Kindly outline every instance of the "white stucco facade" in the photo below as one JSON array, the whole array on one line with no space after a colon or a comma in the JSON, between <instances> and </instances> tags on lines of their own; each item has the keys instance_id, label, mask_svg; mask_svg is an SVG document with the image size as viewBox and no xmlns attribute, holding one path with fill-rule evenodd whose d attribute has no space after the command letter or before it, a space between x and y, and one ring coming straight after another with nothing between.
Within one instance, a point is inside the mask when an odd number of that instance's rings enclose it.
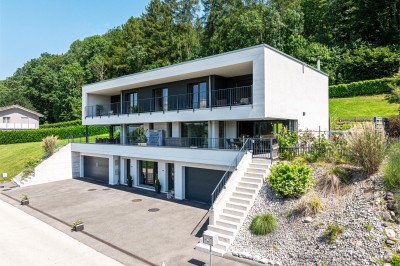
<instances>
[{"instance_id":1,"label":"white stucco facade","mask_svg":"<svg viewBox=\"0 0 400 266\"><path fill-rule=\"evenodd\" d=\"M133 186L142 187L143 179L141 175L156 174L161 184L161 192L174 191L175 198L180 199L188 198L188 194L196 195L193 186L201 187L202 170L206 181L207 174L220 178L237 155L243 137L269 137L272 133L261 133L263 128L271 128L275 131L283 125L294 125L303 130L325 131L329 129L328 102L328 76L320 71L264 44L152 70L86 85L82 89L82 125L111 125L120 127L119 142L114 144L86 143L72 143L73 161L81 164L74 169L74 177L85 177L84 156L106 158L109 166L102 164L109 173L108 184L127 184L127 175L133 176ZM167 138L177 139L190 137L183 134L183 123L203 122L207 125L206 135L208 145L191 144L185 147L160 147L128 145L128 125L141 125L144 129L161 130ZM195 92L192 83L205 83L207 96L202 98L207 104L200 108L199 102L194 103ZM167 87L168 95L162 97L164 106L153 108L159 102L155 96ZM139 100L147 103L151 107L137 106L136 100L132 100L135 93ZM146 169L148 162L152 163L151 170ZM131 99L127 109L124 102ZM179 101L185 104L183 108L179 108ZM98 163L91 166L94 173ZM184 92L187 98L178 98ZM251 89L243 93L243 88ZM176 99L177 108L173 108ZM174 183L171 188L171 177ZM280 122L280 127L275 125Z\"/></svg>"}]
</instances>

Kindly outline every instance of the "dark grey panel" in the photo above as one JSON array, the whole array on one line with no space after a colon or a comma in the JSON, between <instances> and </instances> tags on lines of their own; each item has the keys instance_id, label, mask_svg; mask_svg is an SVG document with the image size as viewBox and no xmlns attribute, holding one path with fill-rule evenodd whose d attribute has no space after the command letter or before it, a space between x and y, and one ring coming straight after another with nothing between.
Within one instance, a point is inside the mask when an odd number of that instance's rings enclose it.
<instances>
[{"instance_id":1,"label":"dark grey panel","mask_svg":"<svg viewBox=\"0 0 400 266\"><path fill-rule=\"evenodd\" d=\"M84 177L90 178L100 182L109 183L109 160L108 158L104 158L88 156L84 156Z\"/></svg>"},{"instance_id":2,"label":"dark grey panel","mask_svg":"<svg viewBox=\"0 0 400 266\"><path fill-rule=\"evenodd\" d=\"M209 204L211 203L211 194L222 177L224 173L224 171L213 170L189 167L185 167L185 198L191 200L202 202Z\"/></svg>"}]
</instances>

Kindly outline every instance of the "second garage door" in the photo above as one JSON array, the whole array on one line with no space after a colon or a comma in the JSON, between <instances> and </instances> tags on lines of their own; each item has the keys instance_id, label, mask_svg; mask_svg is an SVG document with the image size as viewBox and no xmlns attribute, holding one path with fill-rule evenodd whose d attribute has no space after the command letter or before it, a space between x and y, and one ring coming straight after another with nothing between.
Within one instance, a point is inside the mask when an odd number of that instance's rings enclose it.
<instances>
[{"instance_id":1,"label":"second garage door","mask_svg":"<svg viewBox=\"0 0 400 266\"><path fill-rule=\"evenodd\" d=\"M185 195L186 199L192 200L209 204L211 204L211 194L222 177L225 172L217 170L213 170L198 168L189 167L185 167Z\"/></svg>"},{"instance_id":2,"label":"second garage door","mask_svg":"<svg viewBox=\"0 0 400 266\"><path fill-rule=\"evenodd\" d=\"M88 156L84 156L84 177L92 179L96 181L97 181L109 184L109 159L107 158L96 157Z\"/></svg>"}]
</instances>

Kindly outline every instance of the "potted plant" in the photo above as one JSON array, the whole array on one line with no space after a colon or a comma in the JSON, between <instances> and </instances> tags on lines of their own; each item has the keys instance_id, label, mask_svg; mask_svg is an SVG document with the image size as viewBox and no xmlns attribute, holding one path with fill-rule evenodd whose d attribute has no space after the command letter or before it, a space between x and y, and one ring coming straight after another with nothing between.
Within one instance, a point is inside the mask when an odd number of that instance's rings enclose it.
<instances>
[{"instance_id":1,"label":"potted plant","mask_svg":"<svg viewBox=\"0 0 400 266\"><path fill-rule=\"evenodd\" d=\"M137 128L135 132L137 137L139 147L140 146L146 146L147 144L147 139L146 134L147 130L145 130L141 127L140 127L138 128Z\"/></svg>"},{"instance_id":2,"label":"potted plant","mask_svg":"<svg viewBox=\"0 0 400 266\"><path fill-rule=\"evenodd\" d=\"M161 189L161 185L157 174L156 173L155 182L155 191L158 193L160 193Z\"/></svg>"},{"instance_id":3,"label":"potted plant","mask_svg":"<svg viewBox=\"0 0 400 266\"><path fill-rule=\"evenodd\" d=\"M84 225L83 221L79 220L76 220L76 221L72 223L72 230L74 231L78 231L76 232L84 230Z\"/></svg>"},{"instance_id":4,"label":"potted plant","mask_svg":"<svg viewBox=\"0 0 400 266\"><path fill-rule=\"evenodd\" d=\"M29 203L29 199L27 195L22 195L20 199L21 205L28 205Z\"/></svg>"},{"instance_id":5,"label":"potted plant","mask_svg":"<svg viewBox=\"0 0 400 266\"><path fill-rule=\"evenodd\" d=\"M128 187L132 187L133 183L132 177L130 174L127 178L127 181Z\"/></svg>"}]
</instances>

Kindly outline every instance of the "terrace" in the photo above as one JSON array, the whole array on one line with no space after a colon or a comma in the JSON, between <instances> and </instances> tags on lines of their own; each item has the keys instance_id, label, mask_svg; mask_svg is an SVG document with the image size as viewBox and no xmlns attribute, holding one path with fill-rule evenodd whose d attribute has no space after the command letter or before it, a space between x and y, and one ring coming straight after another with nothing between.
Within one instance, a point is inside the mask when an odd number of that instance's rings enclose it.
<instances>
[{"instance_id":1,"label":"terrace","mask_svg":"<svg viewBox=\"0 0 400 266\"><path fill-rule=\"evenodd\" d=\"M106 103L85 106L85 117L98 117L105 116L138 114L145 113L161 112L163 113L171 111L179 112L181 110L209 109L222 107L243 106L253 105L252 88L250 84L249 86L245 86L207 91L208 89L200 87L193 93L189 93L173 95L164 95L159 97L139 98L137 95L130 97L129 101L119 101L111 103ZM160 94L168 94L163 92Z\"/></svg>"}]
</instances>

